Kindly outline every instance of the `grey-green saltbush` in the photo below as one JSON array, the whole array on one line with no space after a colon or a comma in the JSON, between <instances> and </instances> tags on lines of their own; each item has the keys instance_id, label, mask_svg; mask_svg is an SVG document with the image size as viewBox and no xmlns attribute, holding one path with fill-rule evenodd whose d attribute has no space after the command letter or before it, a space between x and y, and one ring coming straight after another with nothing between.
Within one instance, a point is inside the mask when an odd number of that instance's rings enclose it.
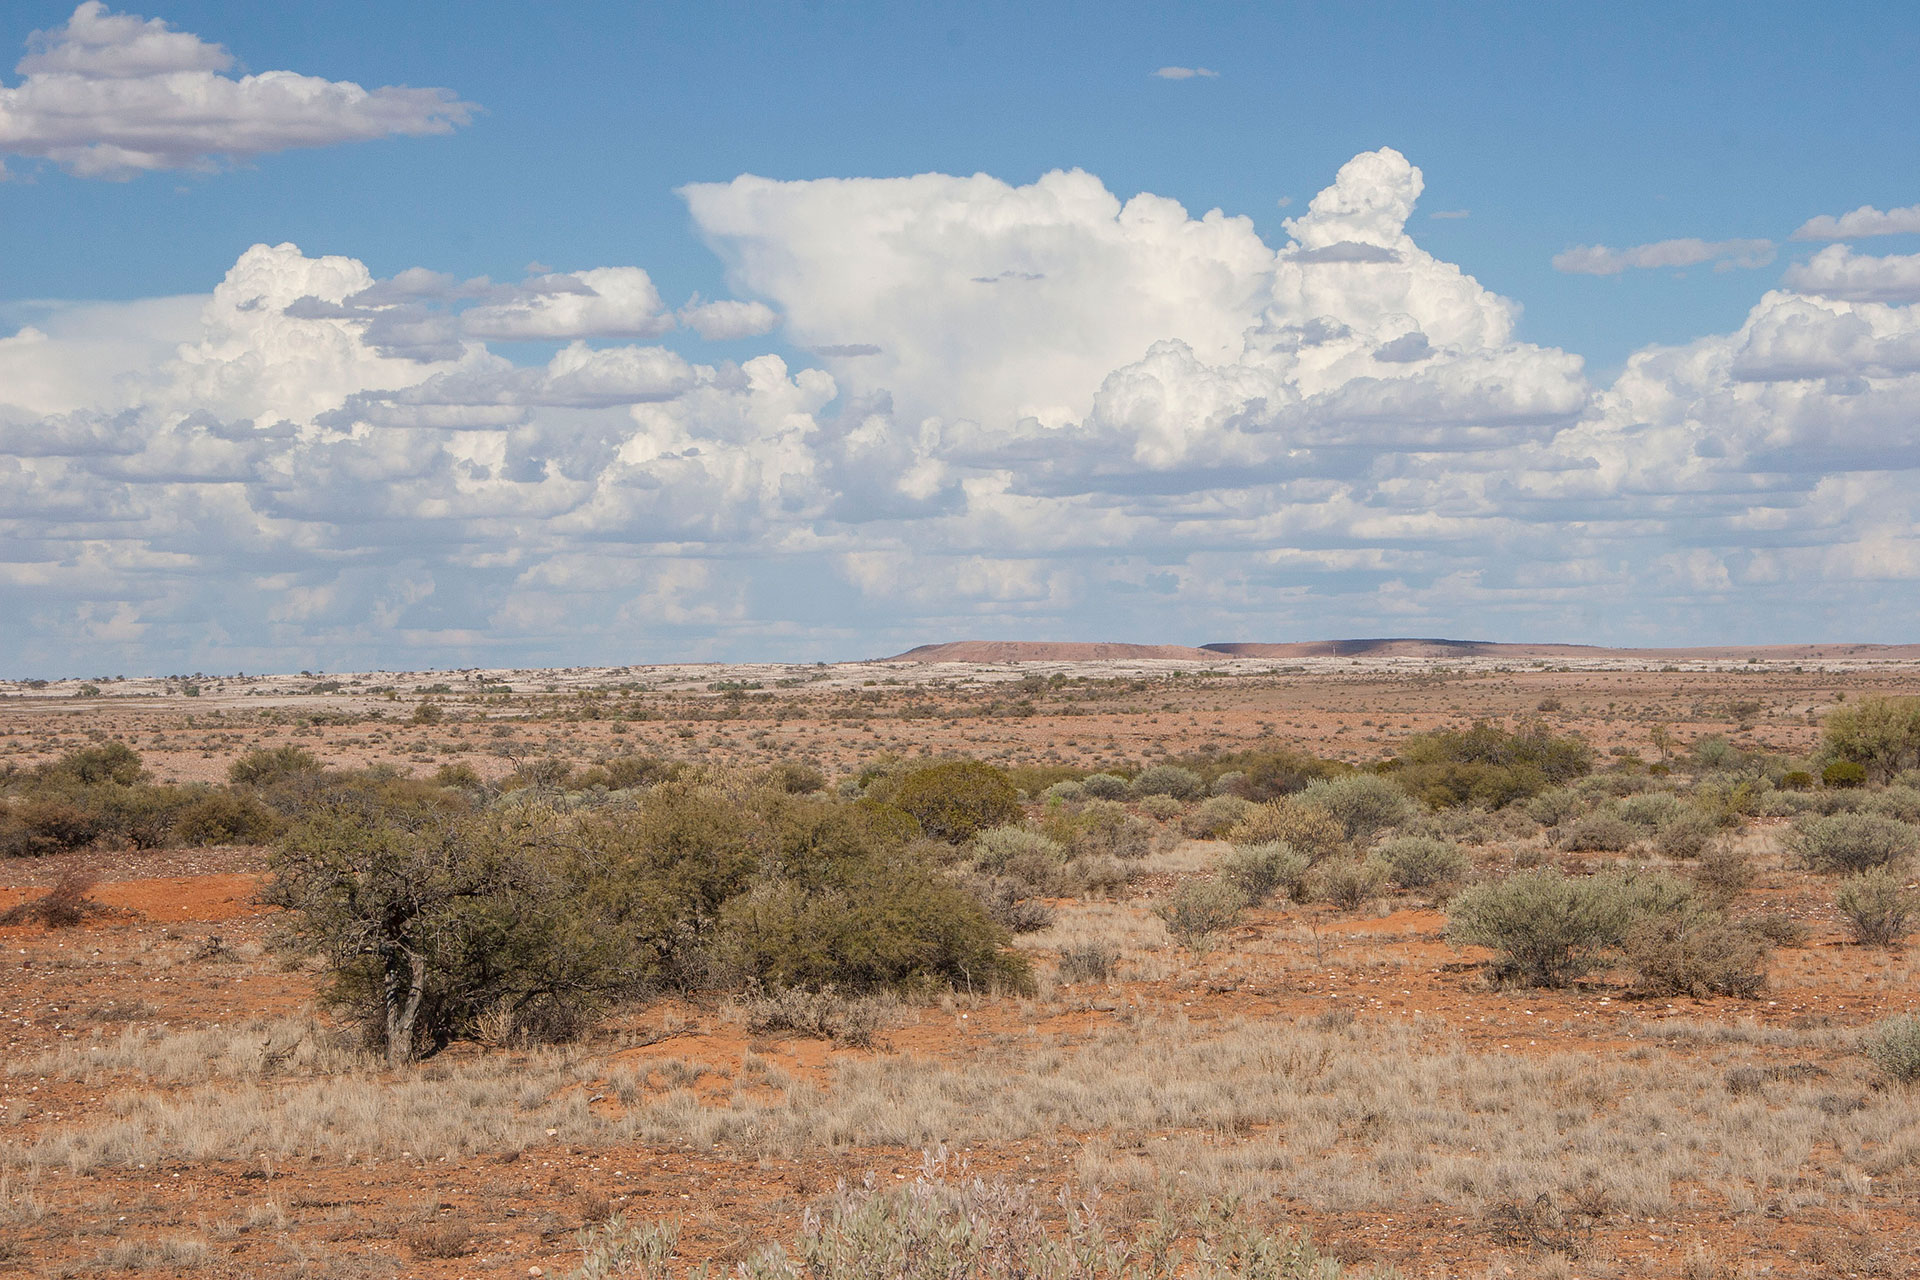
<instances>
[{"instance_id":1,"label":"grey-green saltbush","mask_svg":"<svg viewBox=\"0 0 1920 1280\"><path fill-rule=\"evenodd\" d=\"M1634 927L1644 921L1697 908L1697 890L1686 882L1667 875L1615 873L1587 878L1572 878L1556 867L1540 867L1467 888L1449 902L1447 934L1454 941L1486 946L1496 952L1495 970L1533 986L1562 987L1594 968L1608 949L1620 946Z\"/></svg>"},{"instance_id":2,"label":"grey-green saltbush","mask_svg":"<svg viewBox=\"0 0 1920 1280\"><path fill-rule=\"evenodd\" d=\"M1812 869L1831 872L1858 872L1888 865L1912 854L1920 842L1920 831L1905 823L1878 814L1845 812L1805 819L1795 825L1789 837L1789 845Z\"/></svg>"},{"instance_id":3,"label":"grey-green saltbush","mask_svg":"<svg viewBox=\"0 0 1920 1280\"><path fill-rule=\"evenodd\" d=\"M1857 941L1864 945L1896 946L1911 932L1914 918L1920 907L1920 895L1907 887L1906 876L1889 867L1881 866L1849 876L1835 890L1835 905L1847 922Z\"/></svg>"},{"instance_id":4,"label":"grey-green saltbush","mask_svg":"<svg viewBox=\"0 0 1920 1280\"><path fill-rule=\"evenodd\" d=\"M1206 789L1203 779L1194 771L1175 765L1157 765L1144 770L1133 780L1132 789L1139 796L1170 796L1179 800L1191 800L1204 794Z\"/></svg>"},{"instance_id":5,"label":"grey-green saltbush","mask_svg":"<svg viewBox=\"0 0 1920 1280\"><path fill-rule=\"evenodd\" d=\"M1129 784L1125 779L1113 774L1101 772L1093 774L1081 779L1080 785L1087 796L1102 799L1117 800L1125 797L1129 791Z\"/></svg>"},{"instance_id":6,"label":"grey-green saltbush","mask_svg":"<svg viewBox=\"0 0 1920 1280\"><path fill-rule=\"evenodd\" d=\"M1908 1014L1888 1018L1877 1024L1869 1034L1863 1047L1866 1056L1898 1083L1908 1086L1920 1081L1920 1015Z\"/></svg>"},{"instance_id":7,"label":"grey-green saltbush","mask_svg":"<svg viewBox=\"0 0 1920 1280\"><path fill-rule=\"evenodd\" d=\"M1232 925L1248 902L1235 886L1220 877L1184 882L1170 898L1155 908L1174 940L1190 951L1201 952L1211 950L1219 933Z\"/></svg>"},{"instance_id":8,"label":"grey-green saltbush","mask_svg":"<svg viewBox=\"0 0 1920 1280\"><path fill-rule=\"evenodd\" d=\"M1375 774L1357 773L1311 782L1299 798L1305 803L1322 809L1341 823L1349 839L1364 842L1380 831L1409 821L1419 812L1413 801L1393 783Z\"/></svg>"},{"instance_id":9,"label":"grey-green saltbush","mask_svg":"<svg viewBox=\"0 0 1920 1280\"><path fill-rule=\"evenodd\" d=\"M1280 890L1295 900L1304 899L1309 860L1283 841L1272 841L1256 844L1236 846L1219 864L1218 874L1252 903L1262 903Z\"/></svg>"},{"instance_id":10,"label":"grey-green saltbush","mask_svg":"<svg viewBox=\"0 0 1920 1280\"><path fill-rule=\"evenodd\" d=\"M1464 877L1471 868L1471 861L1458 847L1447 841L1425 836L1402 836L1389 839L1375 849L1372 856L1382 866L1393 886L1405 890L1417 890L1453 883Z\"/></svg>"}]
</instances>

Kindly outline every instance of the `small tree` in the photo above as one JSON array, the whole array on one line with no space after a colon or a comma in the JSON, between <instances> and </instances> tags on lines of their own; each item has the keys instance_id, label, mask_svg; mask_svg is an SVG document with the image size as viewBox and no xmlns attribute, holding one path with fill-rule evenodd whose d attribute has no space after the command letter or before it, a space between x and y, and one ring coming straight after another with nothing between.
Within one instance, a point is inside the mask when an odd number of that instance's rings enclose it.
<instances>
[{"instance_id":1,"label":"small tree","mask_svg":"<svg viewBox=\"0 0 1920 1280\"><path fill-rule=\"evenodd\" d=\"M629 952L618 932L601 927L578 880L567 875L542 816L523 813L509 818L464 818L384 808L367 796L334 798L291 827L270 859L273 877L262 896L291 912L287 941L326 960L331 1000L351 1009L396 1067L414 1060L423 1045L438 1045L472 1030L480 1015L506 1013L541 1038L563 1038L577 1028L599 1000L632 981Z\"/></svg>"}]
</instances>

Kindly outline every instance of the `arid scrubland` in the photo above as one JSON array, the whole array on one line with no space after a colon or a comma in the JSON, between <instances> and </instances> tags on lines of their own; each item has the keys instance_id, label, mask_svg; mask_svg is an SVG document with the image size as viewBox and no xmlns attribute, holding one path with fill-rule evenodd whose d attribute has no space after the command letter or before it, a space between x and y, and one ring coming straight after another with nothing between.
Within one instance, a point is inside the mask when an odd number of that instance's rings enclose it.
<instances>
[{"instance_id":1,"label":"arid scrubland","mask_svg":"<svg viewBox=\"0 0 1920 1280\"><path fill-rule=\"evenodd\" d=\"M1152 1276L1902 1276L1920 1269L1920 969L1904 945L1920 920L1920 672L1903 665L1690 664L1688 671L1325 664L1300 668L981 670L972 678L886 668L474 679L307 678L313 692L201 678L150 697L49 687L0 701L0 1029L0 1273L373 1276L693 1274Z\"/></svg>"}]
</instances>

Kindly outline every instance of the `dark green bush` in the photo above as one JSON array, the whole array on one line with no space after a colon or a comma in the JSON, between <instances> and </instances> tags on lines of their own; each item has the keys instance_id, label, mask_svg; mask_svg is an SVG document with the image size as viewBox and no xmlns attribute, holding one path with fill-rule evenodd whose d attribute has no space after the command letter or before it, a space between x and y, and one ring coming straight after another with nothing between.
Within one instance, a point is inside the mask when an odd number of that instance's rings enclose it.
<instances>
[{"instance_id":1,"label":"dark green bush","mask_svg":"<svg viewBox=\"0 0 1920 1280\"><path fill-rule=\"evenodd\" d=\"M1889 781L1903 769L1920 767L1920 698L1871 696L1829 712L1824 729L1822 753L1833 762L1857 765L1861 769L1860 780ZM1858 785L1854 783L1831 783L1827 785Z\"/></svg>"},{"instance_id":2,"label":"dark green bush","mask_svg":"<svg viewBox=\"0 0 1920 1280\"><path fill-rule=\"evenodd\" d=\"M963 759L921 768L906 774L891 802L914 817L928 836L954 843L963 842L981 830L1018 823L1022 819L1017 790L1003 772L981 762Z\"/></svg>"},{"instance_id":3,"label":"dark green bush","mask_svg":"<svg viewBox=\"0 0 1920 1280\"><path fill-rule=\"evenodd\" d=\"M1868 774L1865 766L1851 760L1838 760L1828 764L1822 771L1822 782L1824 786L1837 789L1849 789L1864 786L1867 780Z\"/></svg>"}]
</instances>

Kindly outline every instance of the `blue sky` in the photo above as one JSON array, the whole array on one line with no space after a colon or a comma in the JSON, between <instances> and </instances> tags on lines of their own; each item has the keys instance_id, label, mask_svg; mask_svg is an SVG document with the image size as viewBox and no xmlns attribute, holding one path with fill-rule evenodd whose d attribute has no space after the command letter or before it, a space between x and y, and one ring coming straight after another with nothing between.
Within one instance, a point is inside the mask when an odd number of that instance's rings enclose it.
<instances>
[{"instance_id":1,"label":"blue sky","mask_svg":"<svg viewBox=\"0 0 1920 1280\"><path fill-rule=\"evenodd\" d=\"M174 5L138 11L26 3L8 7L0 40L30 60L0 79L0 344L0 442L19 458L0 504L0 642L23 662L236 666L611 658L636 643L660 656L846 656L963 632L1190 640L1434 629L1537 639L1652 641L1911 638L1913 614L1890 589L1920 557L1903 507L1916 435L1907 286L1920 225L1894 218L1870 237L1793 240L1809 218L1920 204L1920 12L1889 6L1673 5L1080 6ZM446 93L319 109L239 92L227 132L167 139L125 164L61 123L125 145L113 104L141 37L174 74L229 81L260 71ZM617 394L517 390L491 441L466 387L460 423L346 419L406 377L468 376L489 361L535 371L569 349L685 363ZM437 285L438 348L378 346L393 301L352 303L336 257L383 281L411 268L493 282L494 295ZM866 290L841 287L867 265L854 238L959 206L971 258L1015 273L988 287L919 242ZM1122 203L1141 192L1178 202L1195 228L1106 242L1115 221L1082 201L1062 223L1020 194L1077 169ZM1336 188L1355 201L1418 199L1394 225L1319 220L1335 255L1294 281L1310 201ZM624 318L555 321L542 307L597 268L644 271ZM290 324L267 333L214 292L254 246L290 243L303 257L253 264ZM1319 319L1347 329L1354 360L1270 354ZM694 293L767 310L718 328L672 318ZM686 488L724 509L699 515L629 499ZM580 629L538 623L599 575ZM636 472L642 437L702 478ZM887 185L914 174L988 175L996 189ZM361 343L321 371L299 354L321 339ZM195 524L253 544L245 561L190 536ZM1203 369L1148 360L1157 341L1183 342ZM1214 208L1239 229L1180 249ZM1049 297L982 311L1031 276ZM1786 280L1818 315L1762 304ZM938 600L907 588L928 575L964 584ZM1514 403L1464 403L1466 387L1506 389ZM1054 367L1021 365L1036 342L1061 346ZM1653 346L1695 348L1694 361L1642 359ZM1262 325L1267 355L1237 350Z\"/></svg>"}]
</instances>

